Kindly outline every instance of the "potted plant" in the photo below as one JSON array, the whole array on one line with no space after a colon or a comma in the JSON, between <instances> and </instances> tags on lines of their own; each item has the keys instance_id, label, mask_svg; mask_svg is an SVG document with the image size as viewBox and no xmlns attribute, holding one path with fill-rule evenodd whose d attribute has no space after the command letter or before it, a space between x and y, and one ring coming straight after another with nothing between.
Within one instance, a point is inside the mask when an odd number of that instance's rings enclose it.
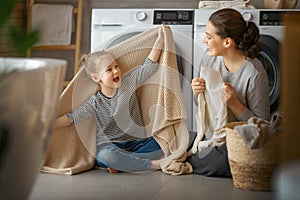
<instances>
[{"instance_id":1,"label":"potted plant","mask_svg":"<svg viewBox=\"0 0 300 200\"><path fill-rule=\"evenodd\" d=\"M37 40L38 36L37 32L28 33L26 29L21 27L16 26L10 17L13 9L18 0L1 1L0 14L0 39L3 37L2 33L8 31L12 45L18 57L0 57L0 151L0 196L4 199L25 199L29 198L31 190L39 173L52 130L53 122L56 117L60 93L62 89L66 71L66 60L43 58L26 58L25 56L27 49L32 47Z\"/></svg>"},{"instance_id":2,"label":"potted plant","mask_svg":"<svg viewBox=\"0 0 300 200\"><path fill-rule=\"evenodd\" d=\"M4 38L4 35L8 35L10 36L9 40L11 41L13 50L15 51L16 55L21 56L25 56L27 51L29 47L30 48L37 42L38 38L38 31L34 31L30 32L27 31L26 27L18 26L12 18L12 13L15 6L19 1L20 0L6 0L8 1L3 1L1 2L0 13L0 40Z\"/></svg>"}]
</instances>

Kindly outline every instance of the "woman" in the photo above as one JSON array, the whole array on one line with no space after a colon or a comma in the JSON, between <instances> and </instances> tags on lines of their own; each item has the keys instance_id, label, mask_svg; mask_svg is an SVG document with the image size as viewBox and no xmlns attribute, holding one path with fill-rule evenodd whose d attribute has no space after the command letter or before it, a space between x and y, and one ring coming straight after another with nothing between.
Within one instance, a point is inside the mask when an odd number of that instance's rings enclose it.
<instances>
[{"instance_id":1,"label":"woman","mask_svg":"<svg viewBox=\"0 0 300 200\"><path fill-rule=\"evenodd\" d=\"M267 74L259 61L256 57L261 49L259 39L259 30L253 22L247 22L239 12L233 9L226 8L217 11L211 15L206 25L206 34L203 42L208 46L207 51L202 60L199 66L209 66L219 71L224 83L223 96L223 100L228 109L228 122L239 121L246 121L251 117L255 116L269 120L270 115L269 91ZM194 173L209 176L231 176L227 158L227 150L225 144L219 147L214 147L206 156L201 158L197 155L193 155L187 159L192 165L194 169ZM191 84L193 92L196 98L201 93L205 91L205 80L202 78L194 78Z\"/></svg>"}]
</instances>

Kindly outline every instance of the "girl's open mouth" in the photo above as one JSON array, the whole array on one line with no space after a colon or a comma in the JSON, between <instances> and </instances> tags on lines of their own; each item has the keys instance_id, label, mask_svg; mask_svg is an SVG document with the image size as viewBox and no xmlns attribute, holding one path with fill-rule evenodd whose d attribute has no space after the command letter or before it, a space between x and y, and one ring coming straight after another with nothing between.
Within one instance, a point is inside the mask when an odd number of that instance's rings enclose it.
<instances>
[{"instance_id":1,"label":"girl's open mouth","mask_svg":"<svg viewBox=\"0 0 300 200\"><path fill-rule=\"evenodd\" d=\"M117 77L112 80L115 82L119 82L120 78L118 77Z\"/></svg>"}]
</instances>

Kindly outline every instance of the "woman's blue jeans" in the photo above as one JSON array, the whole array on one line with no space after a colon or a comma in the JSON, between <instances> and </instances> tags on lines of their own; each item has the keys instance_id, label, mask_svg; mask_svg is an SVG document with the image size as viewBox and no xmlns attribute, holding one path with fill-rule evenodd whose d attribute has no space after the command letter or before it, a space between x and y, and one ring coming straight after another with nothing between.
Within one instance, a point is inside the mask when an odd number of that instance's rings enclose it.
<instances>
[{"instance_id":1,"label":"woman's blue jeans","mask_svg":"<svg viewBox=\"0 0 300 200\"><path fill-rule=\"evenodd\" d=\"M110 167L117 170L125 172L131 172L144 171L151 170L150 163L151 160L157 160L161 158L164 154L159 145L153 137L143 138L144 139L133 140L122 142L113 142L103 145L98 146L97 149L96 161L99 167L105 168Z\"/></svg>"}]
</instances>

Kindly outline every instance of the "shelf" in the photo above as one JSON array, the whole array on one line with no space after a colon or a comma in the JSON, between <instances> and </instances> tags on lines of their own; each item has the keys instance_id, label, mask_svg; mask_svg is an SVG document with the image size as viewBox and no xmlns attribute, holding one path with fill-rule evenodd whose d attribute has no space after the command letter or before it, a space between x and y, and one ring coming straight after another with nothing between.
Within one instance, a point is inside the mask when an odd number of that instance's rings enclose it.
<instances>
[{"instance_id":1,"label":"shelf","mask_svg":"<svg viewBox=\"0 0 300 200\"><path fill-rule=\"evenodd\" d=\"M77 0L77 6L74 7L72 11L73 14L76 19L76 30L73 43L75 44L65 45L44 45L33 47L32 50L39 51L45 51L49 50L52 51L74 51L74 61L73 72L73 76L77 73L79 69L80 51L81 34L82 24L82 12L83 0ZM27 22L28 31L30 31L31 26L31 22L32 6L34 5L35 1L36 0L29 0L28 17L28 24ZM31 50L27 50L27 57L31 57ZM65 81L64 86L67 86L69 83L69 81Z\"/></svg>"},{"instance_id":2,"label":"shelf","mask_svg":"<svg viewBox=\"0 0 300 200\"><path fill-rule=\"evenodd\" d=\"M74 44L72 45L54 45L48 46L49 45L42 46L38 46L32 48L35 50L75 50L77 46Z\"/></svg>"}]
</instances>

